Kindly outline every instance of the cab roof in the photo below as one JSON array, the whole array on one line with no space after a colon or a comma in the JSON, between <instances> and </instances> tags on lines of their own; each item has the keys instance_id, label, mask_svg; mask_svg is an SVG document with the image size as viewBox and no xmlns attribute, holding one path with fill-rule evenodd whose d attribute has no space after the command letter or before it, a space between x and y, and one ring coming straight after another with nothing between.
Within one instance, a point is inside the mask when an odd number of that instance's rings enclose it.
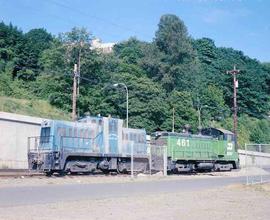
<instances>
[{"instance_id":1,"label":"cab roof","mask_svg":"<svg viewBox=\"0 0 270 220\"><path fill-rule=\"evenodd\" d=\"M213 128L211 127L210 129L219 131L225 134L229 134L233 135L234 133L228 130L221 128Z\"/></svg>"}]
</instances>

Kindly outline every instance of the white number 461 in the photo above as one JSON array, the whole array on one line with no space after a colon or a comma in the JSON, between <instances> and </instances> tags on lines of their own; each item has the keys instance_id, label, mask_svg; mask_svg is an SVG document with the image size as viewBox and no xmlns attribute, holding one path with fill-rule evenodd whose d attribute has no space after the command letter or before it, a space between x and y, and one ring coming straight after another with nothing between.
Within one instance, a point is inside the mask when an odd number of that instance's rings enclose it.
<instances>
[{"instance_id":1,"label":"white number 461","mask_svg":"<svg viewBox=\"0 0 270 220\"><path fill-rule=\"evenodd\" d=\"M187 147L185 146L189 147L189 140L183 139L178 139L177 141L177 145L180 147Z\"/></svg>"}]
</instances>

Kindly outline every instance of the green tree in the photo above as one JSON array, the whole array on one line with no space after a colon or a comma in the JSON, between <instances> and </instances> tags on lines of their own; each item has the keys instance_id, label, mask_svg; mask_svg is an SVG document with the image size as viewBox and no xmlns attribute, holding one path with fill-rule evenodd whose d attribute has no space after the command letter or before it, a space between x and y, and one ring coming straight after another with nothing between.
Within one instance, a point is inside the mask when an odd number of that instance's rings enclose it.
<instances>
[{"instance_id":1,"label":"green tree","mask_svg":"<svg viewBox=\"0 0 270 220\"><path fill-rule=\"evenodd\" d=\"M193 59L194 53L190 40L186 26L185 27L184 22L174 15L163 15L160 20L156 34L155 42L160 50L164 52L168 57L170 62L174 64L175 63L182 63L186 60Z\"/></svg>"},{"instance_id":2,"label":"green tree","mask_svg":"<svg viewBox=\"0 0 270 220\"><path fill-rule=\"evenodd\" d=\"M186 92L182 92L174 90L169 96L168 99L170 110L170 116L165 123L166 123L166 127L167 127L171 128L172 122L172 112L174 108L175 114L175 131L180 132L182 131L185 125L190 125L193 131L196 131L198 126L197 121L197 115L196 111L193 107L192 97L190 93Z\"/></svg>"},{"instance_id":3,"label":"green tree","mask_svg":"<svg viewBox=\"0 0 270 220\"><path fill-rule=\"evenodd\" d=\"M99 114L122 118L126 118L126 102L125 91L120 88L111 87L113 84L123 82L128 86L130 98L130 127L146 128L147 132L172 129L172 109L175 108L176 131L181 131L185 124L190 124L194 133L198 125L198 108L201 108L202 121L204 126L215 126L222 127L232 130L232 95L233 91L232 76L225 73L235 65L240 69L238 94L239 114L239 142L242 146L248 142L269 142L268 136L269 121L266 116L270 113L270 69L268 63L262 63L243 54L243 52L228 48L217 47L212 39L207 38L195 39L191 38L183 21L175 15L163 15L160 20L153 42L144 42L134 38L115 44L113 54L103 54L90 48L90 42L93 37L85 28L74 27L70 32L62 33L58 37L54 37L44 29L34 29L24 33L15 26L0 23L0 94L6 96L21 97L29 99L36 98L48 100L52 104L66 111L71 111L71 103L73 68L75 63L80 63L80 76L89 80L80 79L80 91L78 99L78 111L81 116L87 111L92 115Z\"/></svg>"},{"instance_id":4,"label":"green tree","mask_svg":"<svg viewBox=\"0 0 270 220\"><path fill-rule=\"evenodd\" d=\"M100 79L102 78L101 69L102 60L95 51L90 50L90 43L91 35L83 28L74 28L69 32L60 34L59 38L54 40L51 47L43 52L39 61L43 71L37 81L35 92L44 98L49 99L50 103L66 110L70 111L71 105L72 84L73 68L74 64L80 62L80 75L89 79L94 83L99 83ZM80 95L78 101L78 105L79 113L82 114L88 110L88 103L86 97L90 88L89 82L84 80L80 80Z\"/></svg>"},{"instance_id":5,"label":"green tree","mask_svg":"<svg viewBox=\"0 0 270 220\"><path fill-rule=\"evenodd\" d=\"M196 78L197 70L198 65L196 57L196 53L192 45L190 37L188 35L187 29L182 20L180 20L177 16L173 15L163 15L160 20L156 34L155 43L161 52L164 53L161 57L161 61L164 63L160 67L160 77L161 81L167 89L167 91L171 91L175 88L182 90L191 90L192 79Z\"/></svg>"},{"instance_id":6,"label":"green tree","mask_svg":"<svg viewBox=\"0 0 270 220\"><path fill-rule=\"evenodd\" d=\"M264 144L263 143L267 144L270 143L270 124L269 120L266 120L264 119L257 122L256 126L253 127L253 131L250 135L250 140L251 142L260 143Z\"/></svg>"}]
</instances>

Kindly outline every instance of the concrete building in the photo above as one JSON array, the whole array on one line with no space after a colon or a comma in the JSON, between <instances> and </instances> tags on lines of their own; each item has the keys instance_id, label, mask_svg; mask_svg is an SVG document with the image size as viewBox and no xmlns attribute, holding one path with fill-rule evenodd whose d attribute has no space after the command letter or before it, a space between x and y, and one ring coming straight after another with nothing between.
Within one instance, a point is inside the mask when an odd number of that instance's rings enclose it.
<instances>
[{"instance_id":1,"label":"concrete building","mask_svg":"<svg viewBox=\"0 0 270 220\"><path fill-rule=\"evenodd\" d=\"M93 39L91 43L91 47L90 47L93 51L94 49L102 53L112 53L113 51L113 45L114 47L115 43L104 43L98 38L94 39Z\"/></svg>"},{"instance_id":2,"label":"concrete building","mask_svg":"<svg viewBox=\"0 0 270 220\"><path fill-rule=\"evenodd\" d=\"M41 118L27 116L9 113L4 112L0 112L0 135L1 133L0 140L0 169L27 169L28 167L27 157L28 137L35 136L40 136L40 125L43 119Z\"/></svg>"}]
</instances>

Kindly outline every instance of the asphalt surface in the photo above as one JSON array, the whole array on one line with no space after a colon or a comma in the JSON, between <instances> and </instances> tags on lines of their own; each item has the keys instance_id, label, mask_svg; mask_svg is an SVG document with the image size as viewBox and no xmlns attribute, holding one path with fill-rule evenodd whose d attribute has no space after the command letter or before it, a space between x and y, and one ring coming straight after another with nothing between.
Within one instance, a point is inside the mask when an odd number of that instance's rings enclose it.
<instances>
[{"instance_id":1,"label":"asphalt surface","mask_svg":"<svg viewBox=\"0 0 270 220\"><path fill-rule=\"evenodd\" d=\"M138 182L118 183L101 183L81 184L53 185L31 186L7 187L0 188L0 207L8 207L26 205L45 204L65 201L75 201L97 199L110 198L125 197L135 195L139 195L163 193L168 193L201 190L221 187L232 184L243 183L246 181L245 177L211 177L211 178L176 180L163 180L159 181L155 180Z\"/></svg>"}]
</instances>

